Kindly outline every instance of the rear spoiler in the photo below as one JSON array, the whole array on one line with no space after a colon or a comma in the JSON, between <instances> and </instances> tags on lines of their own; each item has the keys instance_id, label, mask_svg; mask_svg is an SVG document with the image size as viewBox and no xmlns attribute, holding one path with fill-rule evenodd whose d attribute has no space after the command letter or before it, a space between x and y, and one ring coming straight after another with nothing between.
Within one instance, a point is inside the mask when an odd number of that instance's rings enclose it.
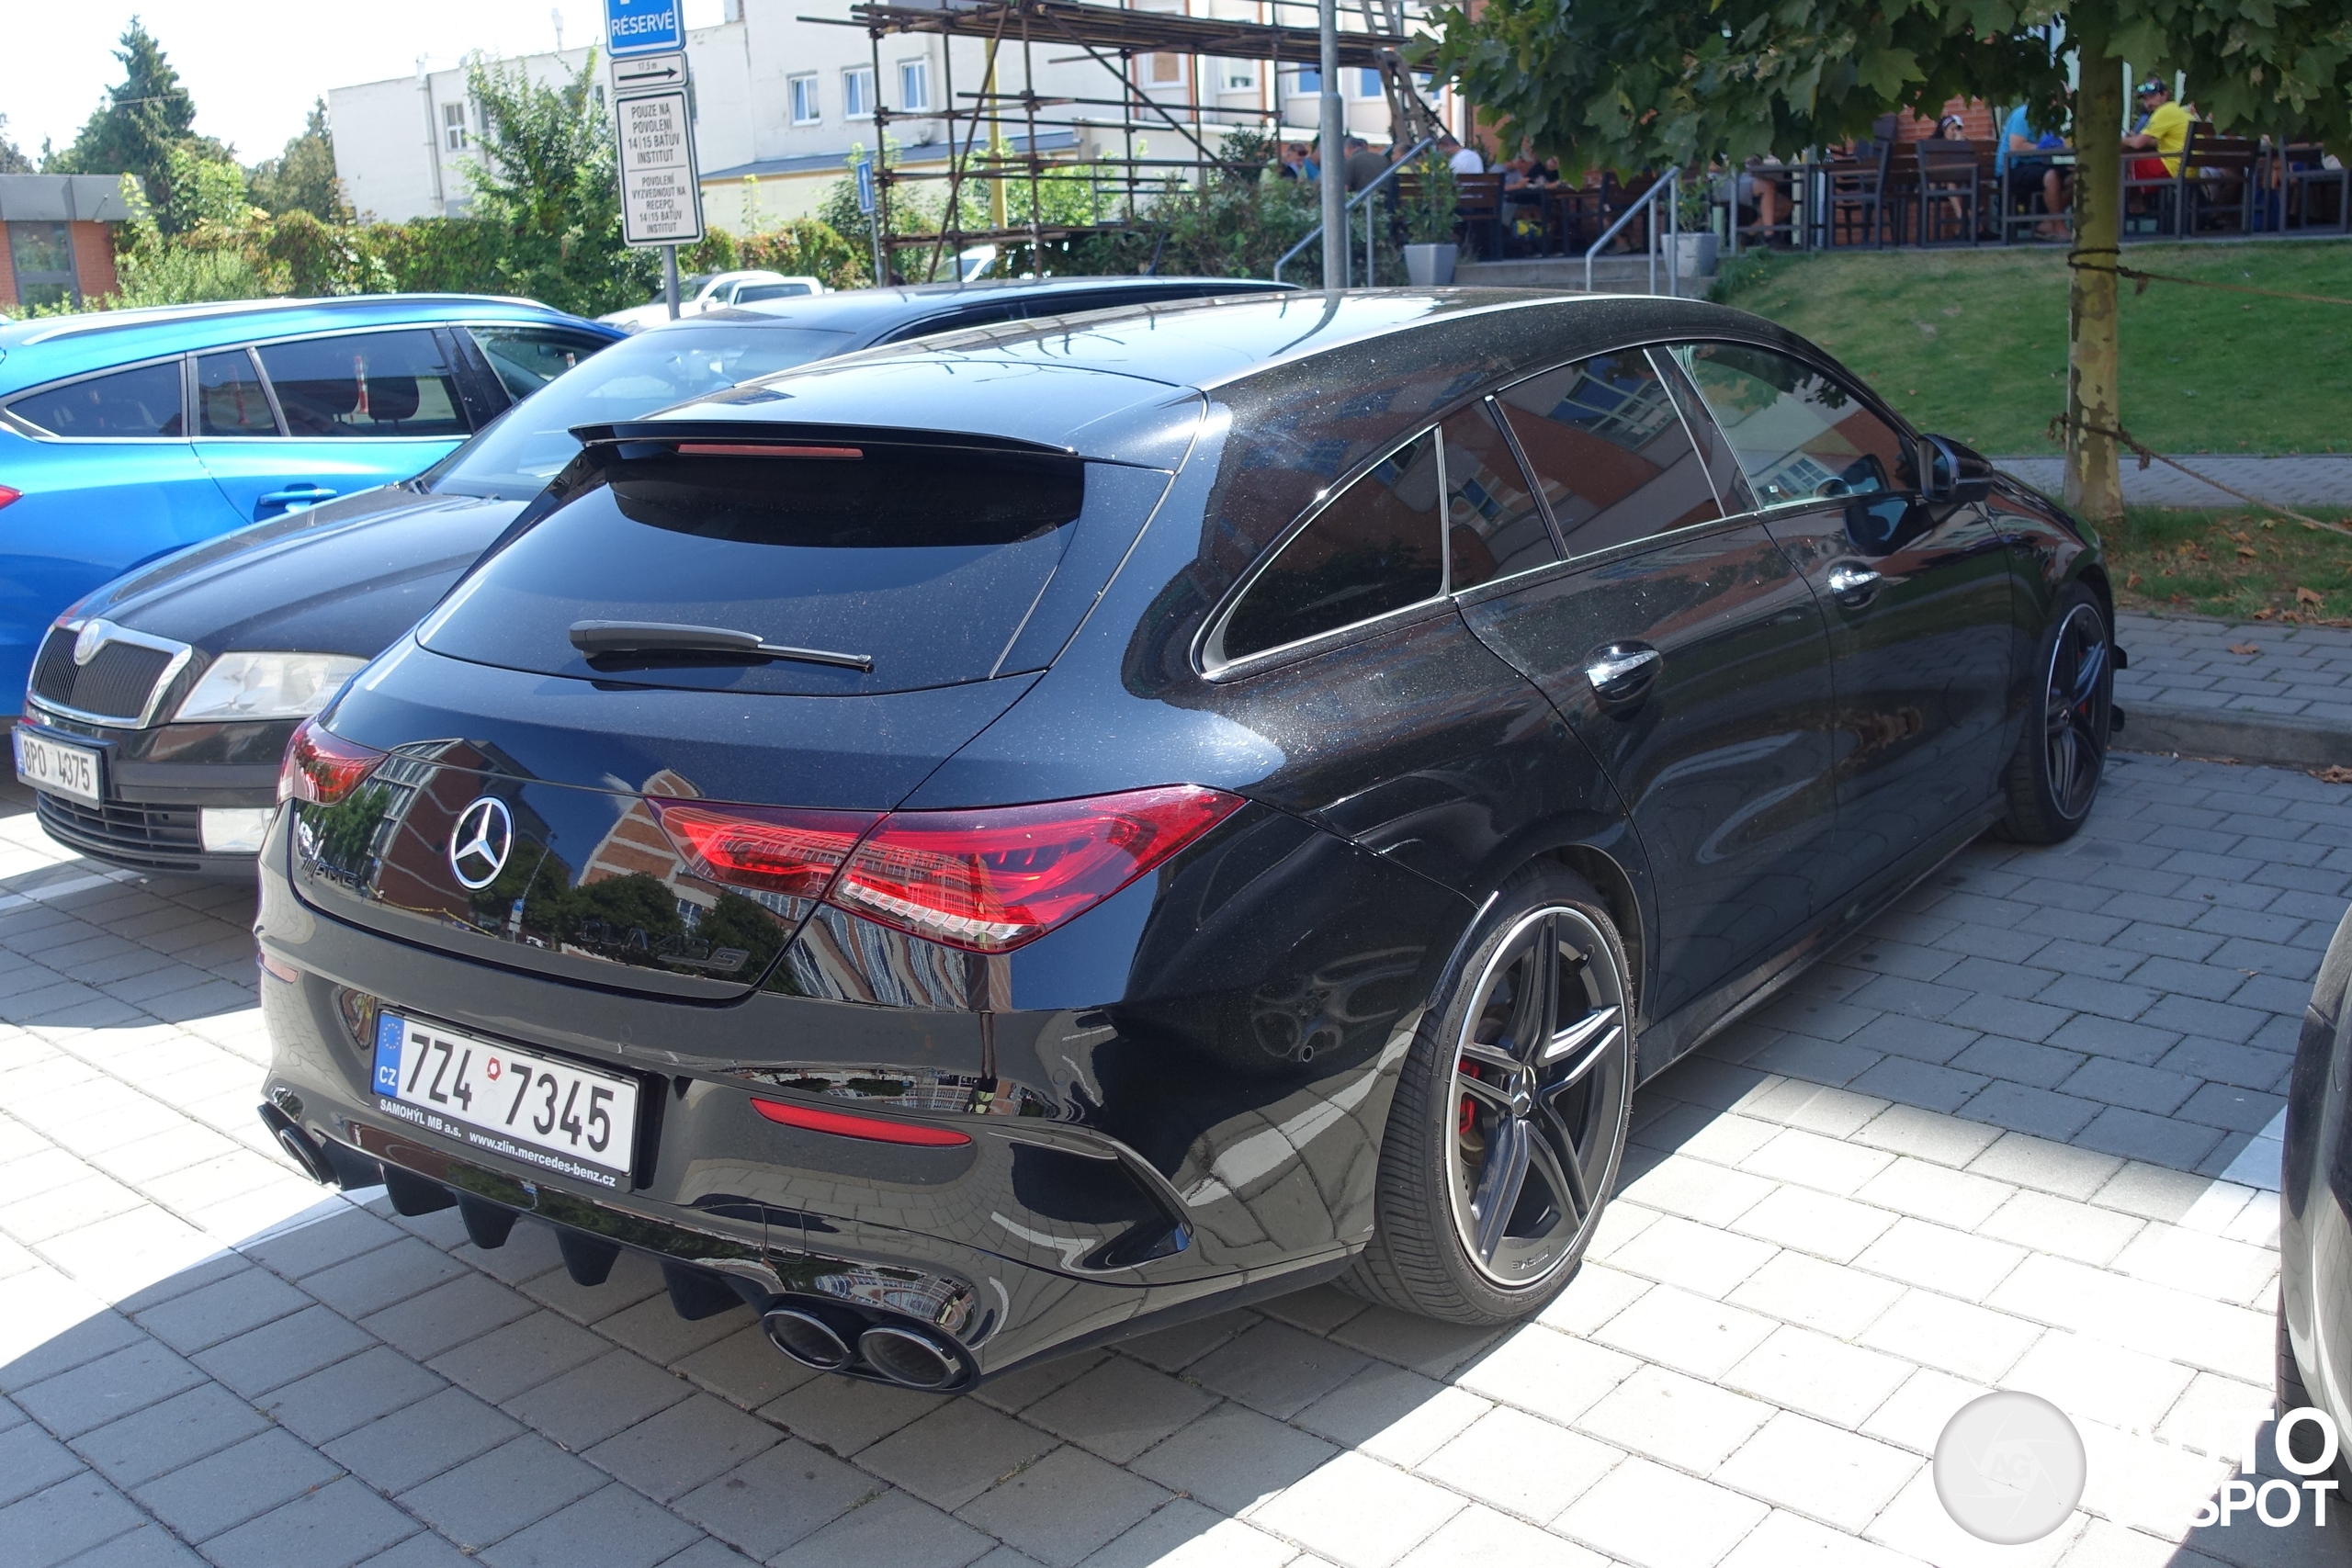
<instances>
[{"instance_id":1,"label":"rear spoiler","mask_svg":"<svg viewBox=\"0 0 2352 1568\"><path fill-rule=\"evenodd\" d=\"M729 446L822 447L944 448L1069 458L1081 456L1074 447L975 433L826 423L741 421L634 421L628 423L575 426L571 433L586 448L644 446L673 449L684 445L721 445Z\"/></svg>"}]
</instances>

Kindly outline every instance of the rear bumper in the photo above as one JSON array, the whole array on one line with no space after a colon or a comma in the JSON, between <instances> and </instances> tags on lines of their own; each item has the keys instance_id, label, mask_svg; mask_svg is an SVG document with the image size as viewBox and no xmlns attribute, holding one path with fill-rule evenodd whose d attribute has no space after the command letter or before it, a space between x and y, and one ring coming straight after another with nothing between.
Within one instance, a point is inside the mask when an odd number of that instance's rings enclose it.
<instances>
[{"instance_id":1,"label":"rear bumper","mask_svg":"<svg viewBox=\"0 0 2352 1568\"><path fill-rule=\"evenodd\" d=\"M1345 1269L1353 1252L1331 1246L1247 1269L1202 1269L1189 1217L1113 1143L1062 1130L989 1127L982 1116L957 1121L974 1138L955 1158L771 1126L747 1115L749 1096L729 1085L643 1074L648 1105L659 1101L658 1155L618 1190L599 1190L462 1145L390 1113L370 1090L361 1034L373 1032L372 999L311 974L289 981L265 972L262 999L275 1050L262 1113L273 1124L295 1127L345 1187L386 1182L398 1210L415 1214L457 1206L478 1245L500 1246L516 1217L551 1224L576 1280L601 1284L616 1248L639 1252L661 1265L673 1307L692 1318L747 1303L757 1313L787 1306L831 1320L852 1345L864 1326L915 1326L952 1349L967 1370L955 1393L1030 1362L1317 1282ZM842 1187L895 1194L905 1224L821 1210L806 1145L815 1142ZM878 1380L862 1359L839 1371ZM893 1181L875 1168L900 1162Z\"/></svg>"}]
</instances>

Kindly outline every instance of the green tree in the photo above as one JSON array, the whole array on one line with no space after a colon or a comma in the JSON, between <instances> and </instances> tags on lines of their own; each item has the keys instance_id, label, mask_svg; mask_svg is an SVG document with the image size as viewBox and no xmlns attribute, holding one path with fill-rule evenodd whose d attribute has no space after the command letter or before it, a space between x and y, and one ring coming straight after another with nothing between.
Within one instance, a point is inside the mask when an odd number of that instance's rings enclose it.
<instances>
[{"instance_id":1,"label":"green tree","mask_svg":"<svg viewBox=\"0 0 2352 1568\"><path fill-rule=\"evenodd\" d=\"M324 98L316 99L301 133L288 140L278 156L255 164L249 173L254 204L276 216L301 210L330 223L348 221L352 215L336 172L333 139Z\"/></svg>"},{"instance_id":2,"label":"green tree","mask_svg":"<svg viewBox=\"0 0 2352 1568\"><path fill-rule=\"evenodd\" d=\"M2319 138L2339 152L2352 151L2352 15L2336 0L1719 0L1706 7L1654 6L1647 0L1487 0L1440 9L1438 41L1424 62L1453 78L1507 138L1563 160L1564 170L1685 166L1829 146L1866 132L1878 115L1905 107L1931 118L1953 96L2028 107L2036 124L2073 127L2079 160L2075 189L2076 266L2071 298L2066 499L2098 523L2121 518L2118 443L2101 432L2120 429L2116 298L2124 65L2162 76L2181 73L2199 110L2223 130Z\"/></svg>"},{"instance_id":3,"label":"green tree","mask_svg":"<svg viewBox=\"0 0 2352 1568\"><path fill-rule=\"evenodd\" d=\"M622 241L615 136L611 120L594 98L600 62L593 50L576 75L557 85L533 82L519 63L489 62L477 55L468 63L469 90L479 108L481 156L469 164L474 216L503 233L499 288L591 316L641 301L658 286L658 254L628 249Z\"/></svg>"},{"instance_id":4,"label":"green tree","mask_svg":"<svg viewBox=\"0 0 2352 1568\"><path fill-rule=\"evenodd\" d=\"M173 205L170 162L173 152L195 142L198 154L211 161L227 157L227 149L219 142L194 135L195 104L157 41L135 15L120 38L115 55L125 70L125 80L108 90L107 101L92 114L70 146L45 158L42 172L136 175L155 209L158 225L166 235L193 226L194 219L184 220Z\"/></svg>"},{"instance_id":5,"label":"green tree","mask_svg":"<svg viewBox=\"0 0 2352 1568\"><path fill-rule=\"evenodd\" d=\"M0 174L28 174L35 172L35 164L17 146L6 130L7 116L0 113Z\"/></svg>"}]
</instances>

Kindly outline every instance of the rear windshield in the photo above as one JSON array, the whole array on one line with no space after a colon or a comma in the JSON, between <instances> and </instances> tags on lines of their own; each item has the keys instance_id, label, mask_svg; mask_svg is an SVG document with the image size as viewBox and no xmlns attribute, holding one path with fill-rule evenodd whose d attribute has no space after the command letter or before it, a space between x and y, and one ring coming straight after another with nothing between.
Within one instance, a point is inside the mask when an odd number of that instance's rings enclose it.
<instances>
[{"instance_id":1,"label":"rear windshield","mask_svg":"<svg viewBox=\"0 0 2352 1568\"><path fill-rule=\"evenodd\" d=\"M603 481L576 496L487 563L424 632L434 650L490 664L628 683L797 694L902 690L982 679L991 674L1064 556L1087 499L1087 467L1074 458L951 448L798 447L786 456L743 455L723 442L607 462ZM750 633L774 646L871 658L870 671L797 660L675 653L582 656L569 640L579 621L652 623Z\"/></svg>"},{"instance_id":2,"label":"rear windshield","mask_svg":"<svg viewBox=\"0 0 2352 1568\"><path fill-rule=\"evenodd\" d=\"M654 329L597 353L526 399L452 457L427 482L435 492L522 500L537 494L580 450L570 432L574 426L627 422L682 401L848 350L855 334L846 331L799 327L749 327L736 321L724 325Z\"/></svg>"}]
</instances>

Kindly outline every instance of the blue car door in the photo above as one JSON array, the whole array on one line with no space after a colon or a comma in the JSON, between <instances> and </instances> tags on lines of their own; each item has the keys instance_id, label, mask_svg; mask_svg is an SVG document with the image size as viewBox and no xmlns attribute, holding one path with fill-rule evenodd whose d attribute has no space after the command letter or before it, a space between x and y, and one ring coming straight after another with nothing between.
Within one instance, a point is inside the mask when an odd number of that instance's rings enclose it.
<instances>
[{"instance_id":1,"label":"blue car door","mask_svg":"<svg viewBox=\"0 0 2352 1568\"><path fill-rule=\"evenodd\" d=\"M440 333L418 327L312 337L205 354L196 357L197 455L241 520L261 520L356 491L413 477L471 434L455 360Z\"/></svg>"},{"instance_id":2,"label":"blue car door","mask_svg":"<svg viewBox=\"0 0 2352 1568\"><path fill-rule=\"evenodd\" d=\"M57 383L11 399L0 425L0 472L20 494L0 508L0 715L17 714L36 649L54 617L93 589L132 566L220 533L236 522L187 437L180 356Z\"/></svg>"}]
</instances>

